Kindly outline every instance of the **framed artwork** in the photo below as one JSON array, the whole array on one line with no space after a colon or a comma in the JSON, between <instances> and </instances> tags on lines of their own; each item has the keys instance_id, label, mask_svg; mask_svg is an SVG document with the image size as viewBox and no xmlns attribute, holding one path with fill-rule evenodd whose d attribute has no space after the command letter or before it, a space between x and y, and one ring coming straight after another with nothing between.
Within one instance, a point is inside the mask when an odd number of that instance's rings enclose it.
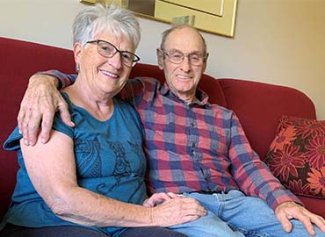
<instances>
[{"instance_id":1,"label":"framed artwork","mask_svg":"<svg viewBox=\"0 0 325 237\"><path fill-rule=\"evenodd\" d=\"M184 23L189 24L203 31L228 37L234 37L235 26L237 5L237 0L81 0L81 2L91 4L98 2L104 4L109 4L114 3L126 8L134 12L139 16L171 24L177 24Z\"/></svg>"}]
</instances>

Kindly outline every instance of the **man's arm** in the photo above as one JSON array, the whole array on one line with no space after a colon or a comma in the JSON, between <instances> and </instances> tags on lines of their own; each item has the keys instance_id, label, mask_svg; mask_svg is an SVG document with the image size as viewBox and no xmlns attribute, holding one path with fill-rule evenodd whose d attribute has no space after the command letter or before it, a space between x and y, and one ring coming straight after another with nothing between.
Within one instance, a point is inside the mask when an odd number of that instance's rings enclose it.
<instances>
[{"instance_id":1,"label":"man's arm","mask_svg":"<svg viewBox=\"0 0 325 237\"><path fill-rule=\"evenodd\" d=\"M67 105L57 88L61 85L61 87L65 87L73 83L77 75L66 75L56 71L47 71L49 72L35 74L29 79L29 83L21 104L17 119L19 129L23 136L25 145L34 145L38 139L39 129L41 128L40 138L42 143L46 143L49 139L50 132L52 127L54 115L57 110L60 111L61 119L69 126L74 126L74 124L71 120L70 114L68 110Z\"/></svg>"},{"instance_id":2,"label":"man's arm","mask_svg":"<svg viewBox=\"0 0 325 237\"><path fill-rule=\"evenodd\" d=\"M237 116L233 115L231 125L231 144L229 150L229 156L232 161L234 178L242 191L249 196L257 196L266 201L271 208L275 211L275 214L281 223L285 232L290 232L293 227L289 219L296 219L302 222L309 234L313 235L315 234L312 223L320 228L325 233L325 223L323 218L309 211L301 205L302 204L298 198L288 190L286 190L278 180L274 176L251 148Z\"/></svg>"},{"instance_id":3,"label":"man's arm","mask_svg":"<svg viewBox=\"0 0 325 237\"><path fill-rule=\"evenodd\" d=\"M77 76L76 74L65 74L56 70L48 71L34 74L29 80L29 84L22 101L17 120L18 120L18 126L23 136L25 145L34 145L38 138L40 132L40 138L42 143L47 143L49 139L55 112L59 110L62 120L69 126L74 126L69 113L66 102L62 97L58 89L62 89L72 84L75 80ZM133 78L132 83L127 83L118 95L121 99L126 100L134 104L140 103L138 102L142 100L145 88L144 82ZM157 83L150 83L150 88L154 87Z\"/></svg>"}]
</instances>

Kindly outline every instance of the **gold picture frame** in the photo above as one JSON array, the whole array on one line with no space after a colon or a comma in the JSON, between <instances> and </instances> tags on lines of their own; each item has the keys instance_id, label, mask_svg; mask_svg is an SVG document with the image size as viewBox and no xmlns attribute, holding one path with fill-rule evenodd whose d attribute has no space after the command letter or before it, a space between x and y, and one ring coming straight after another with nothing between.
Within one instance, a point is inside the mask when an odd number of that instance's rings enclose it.
<instances>
[{"instance_id":1,"label":"gold picture frame","mask_svg":"<svg viewBox=\"0 0 325 237\"><path fill-rule=\"evenodd\" d=\"M170 24L185 23L192 25L201 31L228 37L234 37L237 6L237 0L159 0L80 0L80 2L90 4L98 3L107 4L115 3L132 11L137 15L145 18L163 22Z\"/></svg>"}]
</instances>

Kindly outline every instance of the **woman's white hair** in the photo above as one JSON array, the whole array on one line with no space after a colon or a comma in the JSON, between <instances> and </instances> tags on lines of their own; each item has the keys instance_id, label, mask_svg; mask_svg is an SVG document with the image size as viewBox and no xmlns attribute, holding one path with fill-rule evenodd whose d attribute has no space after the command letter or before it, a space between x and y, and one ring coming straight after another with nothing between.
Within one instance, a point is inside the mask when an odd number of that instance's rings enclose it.
<instances>
[{"instance_id":1,"label":"woman's white hair","mask_svg":"<svg viewBox=\"0 0 325 237\"><path fill-rule=\"evenodd\" d=\"M73 42L74 44L78 42L84 45L88 41L96 39L92 38L99 32L103 32L107 31L111 32L115 36L123 36L128 37L133 44L135 50L139 44L140 38L140 26L138 21L131 11L126 9L119 7L115 5L106 6L106 7L100 4L96 4L95 6L88 7L78 13L74 20L73 27Z\"/></svg>"}]
</instances>

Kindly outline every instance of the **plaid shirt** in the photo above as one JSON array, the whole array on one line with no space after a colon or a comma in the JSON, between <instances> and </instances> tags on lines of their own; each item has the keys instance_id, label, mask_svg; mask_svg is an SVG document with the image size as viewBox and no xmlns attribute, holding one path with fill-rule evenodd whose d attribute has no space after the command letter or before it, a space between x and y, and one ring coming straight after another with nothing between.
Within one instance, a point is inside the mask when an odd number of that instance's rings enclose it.
<instances>
[{"instance_id":1,"label":"plaid shirt","mask_svg":"<svg viewBox=\"0 0 325 237\"><path fill-rule=\"evenodd\" d=\"M157 80L150 78L137 78L129 80L120 94L122 98L131 101L139 113L144 126L146 135L145 150L148 160L148 178L147 183L151 192L172 192L176 193L193 192L211 193L216 192L226 192L230 190L240 190L249 196L257 196L264 200L274 209L280 204L287 201L301 202L289 191L284 188L252 149L246 137L237 117L232 111L217 105L208 103L208 97L203 91L197 90L196 101L190 104L185 103L172 93L167 84L161 85ZM56 71L48 73L54 75L60 79L63 85L67 85L73 77L62 74Z\"/></svg>"}]
</instances>

